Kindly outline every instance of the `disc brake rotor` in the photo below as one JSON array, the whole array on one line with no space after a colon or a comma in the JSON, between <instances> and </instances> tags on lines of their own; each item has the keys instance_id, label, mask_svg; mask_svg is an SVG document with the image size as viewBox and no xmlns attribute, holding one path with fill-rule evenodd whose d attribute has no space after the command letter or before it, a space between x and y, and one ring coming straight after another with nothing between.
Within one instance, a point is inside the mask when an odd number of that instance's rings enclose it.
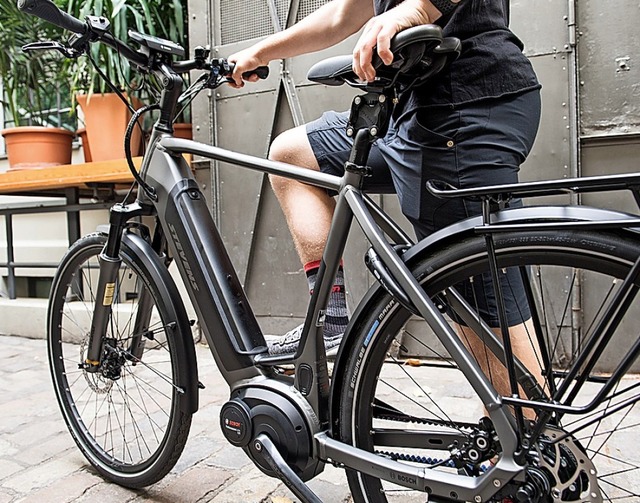
<instances>
[{"instance_id":1,"label":"disc brake rotor","mask_svg":"<svg viewBox=\"0 0 640 503\"><path fill-rule=\"evenodd\" d=\"M89 387L94 393L101 394L109 393L113 385L113 381L104 377L101 372L95 373L91 373L83 370L84 377ZM80 367L84 364L86 357L87 344L88 338L86 338L80 346Z\"/></svg>"},{"instance_id":2,"label":"disc brake rotor","mask_svg":"<svg viewBox=\"0 0 640 503\"><path fill-rule=\"evenodd\" d=\"M602 503L603 499L598 485L596 469L591 460L573 437L560 430L553 427L547 426L536 446L536 450L539 457L539 467L543 469L553 477L551 496L553 503L573 502L586 503Z\"/></svg>"}]
</instances>

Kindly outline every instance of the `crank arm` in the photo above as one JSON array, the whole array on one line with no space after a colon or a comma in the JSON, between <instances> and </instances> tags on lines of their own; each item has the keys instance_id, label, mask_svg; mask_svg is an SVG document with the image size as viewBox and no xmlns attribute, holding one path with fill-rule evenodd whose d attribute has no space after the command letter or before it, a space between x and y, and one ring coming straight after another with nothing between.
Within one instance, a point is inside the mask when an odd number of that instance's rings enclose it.
<instances>
[{"instance_id":1,"label":"crank arm","mask_svg":"<svg viewBox=\"0 0 640 503\"><path fill-rule=\"evenodd\" d=\"M298 476L288 465L271 440L266 434L262 433L254 439L254 447L276 474L301 501L305 503L322 503L322 501Z\"/></svg>"}]
</instances>

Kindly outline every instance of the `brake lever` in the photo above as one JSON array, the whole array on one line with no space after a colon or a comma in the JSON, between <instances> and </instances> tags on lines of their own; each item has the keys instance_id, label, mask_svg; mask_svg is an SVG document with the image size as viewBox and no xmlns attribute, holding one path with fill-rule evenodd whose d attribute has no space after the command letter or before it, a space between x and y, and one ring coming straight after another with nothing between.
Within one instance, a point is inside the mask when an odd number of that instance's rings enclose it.
<instances>
[{"instance_id":1,"label":"brake lever","mask_svg":"<svg viewBox=\"0 0 640 503\"><path fill-rule=\"evenodd\" d=\"M62 53L65 57L70 58L76 58L83 53L82 52L66 46L56 41L41 41L29 43L21 47L23 52L29 52L43 50L54 50Z\"/></svg>"},{"instance_id":2,"label":"brake lever","mask_svg":"<svg viewBox=\"0 0 640 503\"><path fill-rule=\"evenodd\" d=\"M232 68L226 59L222 58L215 58L210 61L209 65L210 65L208 77L205 87L210 89L214 89L218 87L225 81L225 77L232 72Z\"/></svg>"},{"instance_id":3,"label":"brake lever","mask_svg":"<svg viewBox=\"0 0 640 503\"><path fill-rule=\"evenodd\" d=\"M207 87L209 78L206 74L202 74L187 90L183 92L178 101L178 104L182 104L186 102L191 100L194 96L198 94L206 87Z\"/></svg>"}]
</instances>

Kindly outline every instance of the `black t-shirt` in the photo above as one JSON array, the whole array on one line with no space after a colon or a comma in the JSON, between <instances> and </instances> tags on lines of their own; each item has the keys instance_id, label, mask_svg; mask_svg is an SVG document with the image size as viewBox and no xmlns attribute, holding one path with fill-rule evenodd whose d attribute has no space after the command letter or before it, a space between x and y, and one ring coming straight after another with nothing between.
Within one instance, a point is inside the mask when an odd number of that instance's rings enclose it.
<instances>
[{"instance_id":1,"label":"black t-shirt","mask_svg":"<svg viewBox=\"0 0 640 503\"><path fill-rule=\"evenodd\" d=\"M405 111L420 106L462 104L519 93L540 87L530 62L522 53L523 43L508 29L508 0L464 0L458 8L451 14L438 20L436 24L442 26L444 35L460 38L462 45L462 50L459 58L430 82L412 92L404 106ZM381 13L398 4L402 0L374 0L375 13Z\"/></svg>"}]
</instances>

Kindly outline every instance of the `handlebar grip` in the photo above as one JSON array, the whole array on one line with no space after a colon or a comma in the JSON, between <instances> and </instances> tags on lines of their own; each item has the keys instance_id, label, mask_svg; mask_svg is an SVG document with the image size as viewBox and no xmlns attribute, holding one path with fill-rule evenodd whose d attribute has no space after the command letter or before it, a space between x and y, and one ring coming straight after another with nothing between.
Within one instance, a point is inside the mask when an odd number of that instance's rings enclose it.
<instances>
[{"instance_id":1,"label":"handlebar grip","mask_svg":"<svg viewBox=\"0 0 640 503\"><path fill-rule=\"evenodd\" d=\"M80 34L84 34L87 29L86 23L62 11L50 0L18 0L17 7L23 12L33 15L51 23L59 27L72 32Z\"/></svg>"},{"instance_id":2,"label":"handlebar grip","mask_svg":"<svg viewBox=\"0 0 640 503\"><path fill-rule=\"evenodd\" d=\"M244 72L243 74L243 78L249 77L250 75L255 74L261 79L265 79L268 77L269 73L269 67L267 66L261 66L250 72Z\"/></svg>"},{"instance_id":3,"label":"handlebar grip","mask_svg":"<svg viewBox=\"0 0 640 503\"><path fill-rule=\"evenodd\" d=\"M266 79L269 75L269 67L267 66L260 66L251 72L246 72L241 75L244 77L248 76L254 73L261 79Z\"/></svg>"}]
</instances>

